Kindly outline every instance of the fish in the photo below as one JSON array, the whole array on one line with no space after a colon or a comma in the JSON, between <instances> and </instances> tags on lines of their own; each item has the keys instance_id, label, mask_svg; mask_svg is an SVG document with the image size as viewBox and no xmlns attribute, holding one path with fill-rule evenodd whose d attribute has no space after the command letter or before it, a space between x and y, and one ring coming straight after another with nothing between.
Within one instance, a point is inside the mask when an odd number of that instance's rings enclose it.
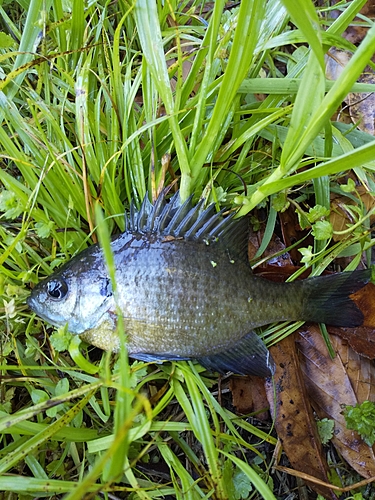
<instances>
[{"instance_id":1,"label":"fish","mask_svg":"<svg viewBox=\"0 0 375 500\"><path fill-rule=\"evenodd\" d=\"M116 295L101 247L97 244L90 246L75 256L50 276L36 284L27 300L28 305L40 318L57 327L67 325L69 332L104 350L118 351L120 347L118 328L118 310L123 318L128 353L130 357L148 362L159 362L171 360L196 360L206 369L222 373L231 372L241 375L273 376L275 364L266 346L254 329L278 321L304 321L325 323L330 325L352 327L362 325L363 313L349 296L371 281L371 269L339 273L285 283L272 282L253 274L247 252L249 225L246 217L236 217L235 211L225 215L225 209L217 211L214 203L204 207L204 198L195 205L191 197L182 203L178 192L168 199L164 190L153 204L145 197L139 210L131 202L125 232L113 237L111 245L115 267Z\"/></svg>"}]
</instances>

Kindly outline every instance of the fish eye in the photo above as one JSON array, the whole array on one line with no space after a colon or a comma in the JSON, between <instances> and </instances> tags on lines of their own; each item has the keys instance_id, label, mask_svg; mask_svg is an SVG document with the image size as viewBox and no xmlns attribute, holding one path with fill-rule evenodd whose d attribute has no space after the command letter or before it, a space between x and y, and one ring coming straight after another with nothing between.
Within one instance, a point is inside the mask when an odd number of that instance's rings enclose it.
<instances>
[{"instance_id":1,"label":"fish eye","mask_svg":"<svg viewBox=\"0 0 375 500\"><path fill-rule=\"evenodd\" d=\"M58 280L52 280L47 283L47 292L50 298L54 300L59 300L63 299L66 295L68 291L68 286L67 284L64 280L60 279Z\"/></svg>"}]
</instances>

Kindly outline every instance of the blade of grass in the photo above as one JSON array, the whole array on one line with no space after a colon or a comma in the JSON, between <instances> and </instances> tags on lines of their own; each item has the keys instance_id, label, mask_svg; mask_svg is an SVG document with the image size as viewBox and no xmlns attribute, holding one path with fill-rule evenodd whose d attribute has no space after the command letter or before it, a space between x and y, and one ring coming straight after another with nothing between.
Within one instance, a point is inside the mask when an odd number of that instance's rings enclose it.
<instances>
[{"instance_id":1,"label":"blade of grass","mask_svg":"<svg viewBox=\"0 0 375 500\"><path fill-rule=\"evenodd\" d=\"M88 473L80 482L75 484L75 486L66 497L66 500L81 500L84 496L86 491L95 484L98 479L103 473L108 476L108 472L107 468L112 466L111 458L118 456L118 450L122 447L124 442L128 439L128 434L133 422L142 409L145 410L147 418L151 418L151 409L148 400L141 395L137 393L136 403L118 429L116 436L111 445L104 454L96 458L95 462ZM142 490L136 477L130 467L128 457L125 457L125 463L121 452L120 451L121 463L119 468L119 475L116 479L119 480L124 473L132 487L136 490L138 497L144 500L151 500L147 492ZM118 390L122 391L122 387L117 387ZM111 480L114 481L115 477L111 477Z\"/></svg>"},{"instance_id":2,"label":"blade of grass","mask_svg":"<svg viewBox=\"0 0 375 500\"><path fill-rule=\"evenodd\" d=\"M156 442L161 453L164 458L165 462L169 464L170 469L176 473L171 475L175 490L176 498L182 500L195 500L198 498L203 498L204 494L196 484L194 480L181 463L181 462L169 447L168 443L165 443L160 437L156 437Z\"/></svg>"},{"instance_id":3,"label":"blade of grass","mask_svg":"<svg viewBox=\"0 0 375 500\"><path fill-rule=\"evenodd\" d=\"M306 128L310 126L311 118L315 111L320 105L323 99L324 95L325 72L317 58L315 52L311 52L309 58L296 98L291 118L280 161L280 171L284 167L284 173L293 168L289 158L295 155L295 150L299 148L299 145L305 132Z\"/></svg>"},{"instance_id":4,"label":"blade of grass","mask_svg":"<svg viewBox=\"0 0 375 500\"><path fill-rule=\"evenodd\" d=\"M13 68L15 70L23 66L33 58L42 35L42 31L39 22L42 12L48 11L52 2L49 0L31 0L28 7L26 20L22 30L22 35L19 47L19 53L16 58ZM15 96L24 79L26 74L22 72L14 78L14 80L10 86L6 90L7 96L10 100Z\"/></svg>"},{"instance_id":5,"label":"blade of grass","mask_svg":"<svg viewBox=\"0 0 375 500\"><path fill-rule=\"evenodd\" d=\"M360 11L365 4L366 4L367 0L354 0L347 5L347 6L327 29L328 32L341 35L345 31L349 25Z\"/></svg>"},{"instance_id":6,"label":"blade of grass","mask_svg":"<svg viewBox=\"0 0 375 500\"><path fill-rule=\"evenodd\" d=\"M212 116L209 122L203 138L193 156L191 163L193 183L197 184L201 183L202 167L227 115L235 97L239 87L248 73L253 56L253 52L256 45L256 38L255 34L259 33L264 13L265 4L260 0L243 0L240 5L240 9L238 15L238 21L228 62L213 111Z\"/></svg>"},{"instance_id":7,"label":"blade of grass","mask_svg":"<svg viewBox=\"0 0 375 500\"><path fill-rule=\"evenodd\" d=\"M120 387L117 391L116 398L116 405L114 415L114 433L117 440L121 440L121 446L117 447L112 457L105 470L105 480L114 480L120 476L127 462L127 458L129 443L129 438L128 433L123 432L123 424L126 420L132 409L132 402L133 398L130 389L130 373L124 326L121 310L118 306L118 297L116 277L116 268L113 254L110 242L110 234L106 225L100 206L96 203L95 212L99 241L102 248L109 276L111 281L113 293L115 299L117 319L117 330L120 340L119 375L119 383Z\"/></svg>"},{"instance_id":8,"label":"blade of grass","mask_svg":"<svg viewBox=\"0 0 375 500\"><path fill-rule=\"evenodd\" d=\"M138 0L135 4L134 10L136 23L144 57L147 62L147 67L150 72L156 87L163 101L166 111L169 116L169 122L179 162L179 166L182 174L180 188L181 198L184 199L189 196L191 191L190 170L186 143L183 135L179 127L174 102L165 58L163 42L159 22L156 2L152 0Z\"/></svg>"},{"instance_id":9,"label":"blade of grass","mask_svg":"<svg viewBox=\"0 0 375 500\"><path fill-rule=\"evenodd\" d=\"M4 432L12 428L13 425L17 425L26 420L35 417L40 413L56 405L61 404L61 396L56 396L45 402L43 402L20 411L12 415L7 415L1 418L0 419L0 432ZM87 385L71 391L64 398L64 402L83 396L84 398L87 392L94 392L101 386L102 382L95 382L95 383Z\"/></svg>"},{"instance_id":10,"label":"blade of grass","mask_svg":"<svg viewBox=\"0 0 375 500\"><path fill-rule=\"evenodd\" d=\"M49 426L49 424L30 422L24 422L16 424L13 423L13 416L6 415L5 412L0 412L1 420L6 420L11 425L0 432L2 434L22 435L29 436L34 436L46 430ZM54 438L58 441L63 441L70 440L76 442L87 442L97 438L98 434L94 429L78 429L71 427L66 427L59 430L54 434ZM46 405L47 410L52 407L49 403L50 399Z\"/></svg>"},{"instance_id":11,"label":"blade of grass","mask_svg":"<svg viewBox=\"0 0 375 500\"><path fill-rule=\"evenodd\" d=\"M211 432L202 398L194 379L194 375L187 370L183 370L186 380L188 395L184 390L179 380L175 376L172 380L173 388L176 396L181 406L182 407L196 437L202 445L208 465L210 471L210 475L207 479L215 490L216 495L220 499L225 500L227 497L226 491L222 476L218 459L218 453Z\"/></svg>"},{"instance_id":12,"label":"blade of grass","mask_svg":"<svg viewBox=\"0 0 375 500\"><path fill-rule=\"evenodd\" d=\"M314 4L309 0L300 0L297 9L294 0L282 0L282 3L285 5L292 20L305 36L308 41L314 55L313 59L316 59L317 64L319 65L322 73L325 73L324 53L322 48L320 23Z\"/></svg>"},{"instance_id":13,"label":"blade of grass","mask_svg":"<svg viewBox=\"0 0 375 500\"><path fill-rule=\"evenodd\" d=\"M226 0L220 0L215 2L214 9L205 37L202 43L202 48L207 46L207 54L205 59L204 72L198 95L198 100L189 147L189 155L191 160L196 150L197 144L200 139L202 130L204 123L204 118L206 110L209 87L214 78L212 66L214 62L219 29L224 6ZM194 72L194 67L192 69Z\"/></svg>"},{"instance_id":14,"label":"blade of grass","mask_svg":"<svg viewBox=\"0 0 375 500\"><path fill-rule=\"evenodd\" d=\"M71 25L70 49L74 51L71 62L72 64L72 69L76 66L80 57L80 52L82 48L83 44L83 39L85 26L84 19L85 14L84 9L84 3L79 0L73 0L72 4Z\"/></svg>"},{"instance_id":15,"label":"blade of grass","mask_svg":"<svg viewBox=\"0 0 375 500\"><path fill-rule=\"evenodd\" d=\"M0 475L6 472L15 465L28 454L33 452L41 446L57 432L67 426L71 421L86 405L93 393L91 392L85 396L75 405L62 416L46 428L28 440L24 445L20 446L14 451L8 454L0 460Z\"/></svg>"},{"instance_id":16,"label":"blade of grass","mask_svg":"<svg viewBox=\"0 0 375 500\"><path fill-rule=\"evenodd\" d=\"M67 493L71 491L77 483L74 481L68 481L53 479L44 480L44 479L12 475L10 476L4 476L0 477L0 490L3 492L13 492L15 493L24 492L24 494L29 494L33 493L37 494L34 498L38 497L44 493L56 494ZM88 492L106 491L107 489L106 485L102 484L98 484L94 486L88 487Z\"/></svg>"},{"instance_id":17,"label":"blade of grass","mask_svg":"<svg viewBox=\"0 0 375 500\"><path fill-rule=\"evenodd\" d=\"M298 90L302 83L301 78L254 78L252 79L246 79L239 87L238 92L246 94L259 93L281 95L281 94L290 95L297 94ZM362 93L375 91L375 84L367 83L354 83L350 89L350 92ZM332 88L336 81L325 80L325 90L328 91Z\"/></svg>"}]
</instances>

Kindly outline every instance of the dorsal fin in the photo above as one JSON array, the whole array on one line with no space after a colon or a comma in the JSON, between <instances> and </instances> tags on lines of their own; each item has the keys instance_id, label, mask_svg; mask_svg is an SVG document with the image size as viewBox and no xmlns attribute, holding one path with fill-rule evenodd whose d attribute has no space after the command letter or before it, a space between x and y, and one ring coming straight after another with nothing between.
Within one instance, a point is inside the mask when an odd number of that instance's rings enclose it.
<instances>
[{"instance_id":1,"label":"dorsal fin","mask_svg":"<svg viewBox=\"0 0 375 500\"><path fill-rule=\"evenodd\" d=\"M246 218L234 219L235 211L224 218L225 209L215 213L215 204L210 204L205 210L203 207L204 199L200 200L195 206L192 202L192 195L182 204L178 192L173 195L170 200L166 201L166 190L162 190L154 205L149 201L147 193L139 210L131 203L129 215L126 219L126 231L142 234L153 234L159 236L172 236L176 238L182 238L208 244L216 242L227 249L231 257L239 257L247 259L248 222Z\"/></svg>"}]
</instances>

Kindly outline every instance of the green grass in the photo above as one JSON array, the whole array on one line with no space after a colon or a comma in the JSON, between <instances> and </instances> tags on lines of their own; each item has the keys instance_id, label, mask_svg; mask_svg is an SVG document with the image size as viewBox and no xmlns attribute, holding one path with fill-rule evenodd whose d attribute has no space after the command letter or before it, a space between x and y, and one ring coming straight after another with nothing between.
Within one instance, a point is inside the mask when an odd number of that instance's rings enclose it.
<instances>
[{"instance_id":1,"label":"green grass","mask_svg":"<svg viewBox=\"0 0 375 500\"><path fill-rule=\"evenodd\" d=\"M374 86L355 83L374 52L375 26L357 49L340 36L365 2L355 0L342 6L343 14L335 21L328 20L326 9L316 10L310 0L279 1L242 0L240 6L229 10L223 0L209 4L207 13L204 2L98 1L34 1L1 3L0 63L0 292L2 298L0 436L0 489L11 499L40 497L76 499L89 498L156 498L201 499L275 498L276 494L270 474L271 456L265 454L264 442L274 445L277 439L220 406L215 398L216 378L192 363L149 364L128 360L125 351L118 357L91 348L61 329L57 332L31 314L24 304L31 285L52 272L58 265L99 239L105 248L109 233L125 230L124 212L132 198L139 204L147 190L154 199L162 187L176 181L184 200L192 194L238 210L241 216L260 206L268 208L269 217L258 260L269 243L279 212L292 200L300 207L300 217L307 217L310 206L330 207L330 190L339 190L337 179L351 169L369 192L374 193L375 141L352 126L330 121L348 91L371 91ZM343 239L328 247L330 239L313 219L310 223L316 237L314 248L307 248L304 263L318 275L340 255L352 256L350 267L355 268L364 250L369 256L373 243L369 231L369 215L354 188L345 191L354 201L356 219ZM354 51L354 55L336 83L325 81L324 54L332 45ZM270 345L299 325L270 326L262 334ZM260 93L268 94L262 101L255 96Z\"/></svg>"}]
</instances>

